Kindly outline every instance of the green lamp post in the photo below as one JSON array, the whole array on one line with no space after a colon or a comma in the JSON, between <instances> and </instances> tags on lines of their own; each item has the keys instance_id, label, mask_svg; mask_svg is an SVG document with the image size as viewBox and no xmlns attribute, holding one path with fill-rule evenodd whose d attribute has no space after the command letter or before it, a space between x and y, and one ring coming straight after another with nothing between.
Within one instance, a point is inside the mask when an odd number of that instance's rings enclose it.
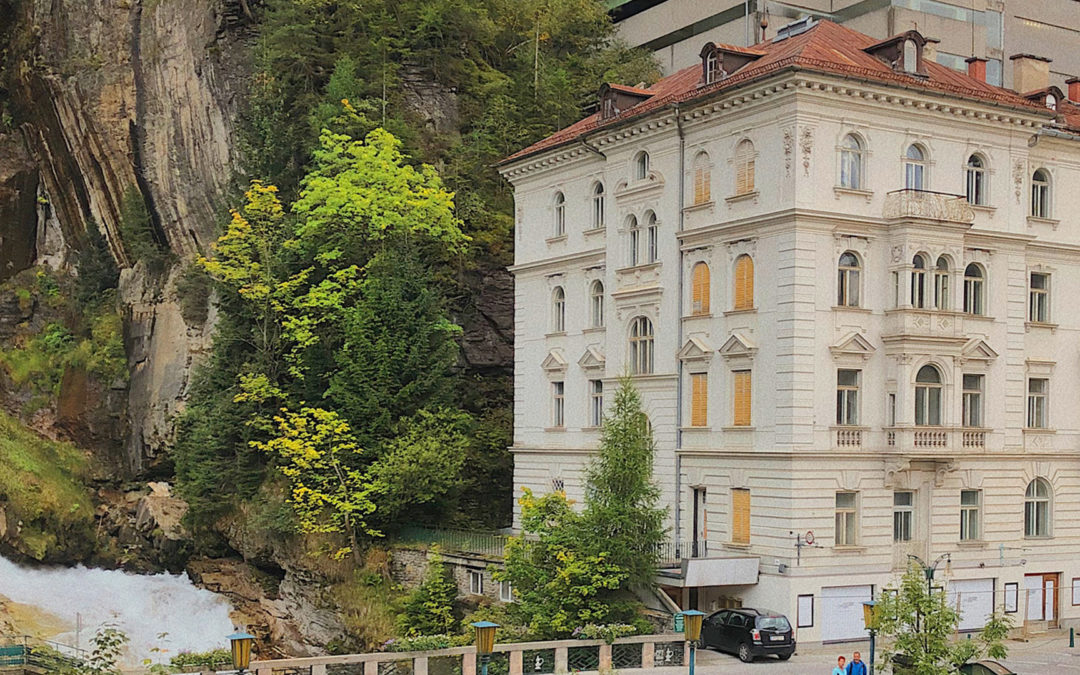
<instances>
[{"instance_id":1,"label":"green lamp post","mask_svg":"<svg viewBox=\"0 0 1080 675\"><path fill-rule=\"evenodd\" d=\"M254 636L243 631L239 631L226 637L230 642L231 650L232 664L234 668L238 673L242 673L246 671L250 664Z\"/></svg>"},{"instance_id":2,"label":"green lamp post","mask_svg":"<svg viewBox=\"0 0 1080 675\"><path fill-rule=\"evenodd\" d=\"M696 649L697 643L700 639L703 620L705 613L698 610L686 610L681 613L684 619L684 636L689 645L688 668L689 675L694 675L695 671Z\"/></svg>"},{"instance_id":3,"label":"green lamp post","mask_svg":"<svg viewBox=\"0 0 1080 675\"><path fill-rule=\"evenodd\" d=\"M475 631L476 652L480 662L481 668L481 675L488 675L488 666L494 649L496 629L500 627L499 624L488 621L479 621L471 624Z\"/></svg>"},{"instance_id":4,"label":"green lamp post","mask_svg":"<svg viewBox=\"0 0 1080 675\"><path fill-rule=\"evenodd\" d=\"M878 620L876 607L877 603L873 600L863 602L863 607L864 625L869 634L870 643L869 650L869 670L871 674L874 672L876 634L878 626Z\"/></svg>"}]
</instances>

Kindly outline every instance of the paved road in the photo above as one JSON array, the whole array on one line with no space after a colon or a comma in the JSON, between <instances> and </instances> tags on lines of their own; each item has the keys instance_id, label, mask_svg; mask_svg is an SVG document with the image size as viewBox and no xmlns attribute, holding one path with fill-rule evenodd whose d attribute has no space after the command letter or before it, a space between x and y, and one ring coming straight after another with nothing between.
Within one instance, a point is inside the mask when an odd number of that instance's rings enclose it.
<instances>
[{"instance_id":1,"label":"paved road","mask_svg":"<svg viewBox=\"0 0 1080 675\"><path fill-rule=\"evenodd\" d=\"M700 675L722 674L727 675L829 675L836 664L836 657L842 654L850 658L851 653L857 650L861 652L864 660L868 658L868 642L837 645L802 647L788 662L781 662L773 658L761 659L751 664L743 664L735 656L699 649L697 670ZM1027 641L1008 641L1009 657L1003 662L1020 675L1080 675L1080 646L1072 650L1068 649L1068 632L1053 632Z\"/></svg>"}]
</instances>

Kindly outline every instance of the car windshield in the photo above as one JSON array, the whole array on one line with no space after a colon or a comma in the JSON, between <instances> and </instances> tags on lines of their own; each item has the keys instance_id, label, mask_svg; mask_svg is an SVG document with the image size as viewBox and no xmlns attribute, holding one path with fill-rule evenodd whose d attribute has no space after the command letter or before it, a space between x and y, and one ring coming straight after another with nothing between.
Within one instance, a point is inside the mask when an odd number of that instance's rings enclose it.
<instances>
[{"instance_id":1,"label":"car windshield","mask_svg":"<svg viewBox=\"0 0 1080 675\"><path fill-rule=\"evenodd\" d=\"M786 631L790 629L790 625L787 619L782 616L767 616L758 618L757 627L761 629L779 631Z\"/></svg>"}]
</instances>

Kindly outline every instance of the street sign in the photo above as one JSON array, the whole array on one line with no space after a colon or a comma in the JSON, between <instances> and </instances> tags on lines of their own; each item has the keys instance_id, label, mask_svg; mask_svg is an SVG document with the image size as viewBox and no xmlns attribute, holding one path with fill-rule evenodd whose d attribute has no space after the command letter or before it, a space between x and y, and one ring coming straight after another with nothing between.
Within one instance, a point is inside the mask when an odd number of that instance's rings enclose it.
<instances>
[{"instance_id":1,"label":"street sign","mask_svg":"<svg viewBox=\"0 0 1080 675\"><path fill-rule=\"evenodd\" d=\"M684 631L684 615L681 613L676 613L674 616L674 631L680 633Z\"/></svg>"}]
</instances>

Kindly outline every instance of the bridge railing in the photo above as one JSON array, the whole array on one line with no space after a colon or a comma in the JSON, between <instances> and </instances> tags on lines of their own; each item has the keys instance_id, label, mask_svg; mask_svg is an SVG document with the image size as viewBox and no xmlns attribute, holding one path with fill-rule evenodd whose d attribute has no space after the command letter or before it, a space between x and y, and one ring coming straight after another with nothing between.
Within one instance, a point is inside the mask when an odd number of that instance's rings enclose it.
<instances>
[{"instance_id":1,"label":"bridge railing","mask_svg":"<svg viewBox=\"0 0 1080 675\"><path fill-rule=\"evenodd\" d=\"M573 672L580 673L607 672L613 669L623 672L649 671L660 668L684 666L687 649L682 633L665 633L621 638L609 644L601 640L571 640L496 644L489 671L493 675L553 675ZM259 661L252 662L250 669L257 675L474 675L478 672L475 648L471 646L427 651L405 652L387 652Z\"/></svg>"},{"instance_id":2,"label":"bridge railing","mask_svg":"<svg viewBox=\"0 0 1080 675\"><path fill-rule=\"evenodd\" d=\"M420 527L406 527L400 533L397 538L401 543L430 545L437 544L444 552L472 554L489 558L500 559L504 558L504 552L509 536L487 531L424 528Z\"/></svg>"}]
</instances>

